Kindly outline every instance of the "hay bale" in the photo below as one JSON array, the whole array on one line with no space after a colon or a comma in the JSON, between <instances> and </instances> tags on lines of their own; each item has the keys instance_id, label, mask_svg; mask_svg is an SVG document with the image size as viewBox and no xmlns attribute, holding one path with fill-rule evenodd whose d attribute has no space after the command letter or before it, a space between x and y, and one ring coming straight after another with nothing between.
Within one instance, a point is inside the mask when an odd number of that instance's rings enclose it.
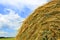
<instances>
[{"instance_id":1,"label":"hay bale","mask_svg":"<svg viewBox=\"0 0 60 40\"><path fill-rule=\"evenodd\" d=\"M19 31L18 35L16 36L16 40L60 40L59 37L60 39L60 1L56 1L58 0L54 1L56 0L52 1L45 5L37 8L24 22L20 30Z\"/></svg>"}]
</instances>

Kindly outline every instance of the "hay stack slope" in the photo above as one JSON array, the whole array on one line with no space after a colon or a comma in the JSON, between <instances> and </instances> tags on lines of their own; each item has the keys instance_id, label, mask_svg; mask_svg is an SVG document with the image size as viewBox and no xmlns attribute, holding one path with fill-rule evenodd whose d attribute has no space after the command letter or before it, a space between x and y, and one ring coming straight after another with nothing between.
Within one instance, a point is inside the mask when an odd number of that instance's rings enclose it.
<instances>
[{"instance_id":1,"label":"hay stack slope","mask_svg":"<svg viewBox=\"0 0 60 40\"><path fill-rule=\"evenodd\" d=\"M52 1L43 6L39 7L26 19L23 24L20 30L19 31L18 35L16 36L16 40L60 40L60 0L52 0Z\"/></svg>"}]
</instances>

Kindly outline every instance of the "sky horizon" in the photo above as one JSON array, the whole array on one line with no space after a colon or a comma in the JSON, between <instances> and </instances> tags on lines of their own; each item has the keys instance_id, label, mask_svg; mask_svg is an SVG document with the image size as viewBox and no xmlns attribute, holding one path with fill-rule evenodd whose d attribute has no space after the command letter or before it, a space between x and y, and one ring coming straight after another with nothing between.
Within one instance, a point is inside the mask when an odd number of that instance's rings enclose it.
<instances>
[{"instance_id":1,"label":"sky horizon","mask_svg":"<svg viewBox=\"0 0 60 40\"><path fill-rule=\"evenodd\" d=\"M39 6L41 6L47 3L49 1L47 0L0 0L0 37L15 37L17 35L18 31L18 30L21 26L23 22L35 9Z\"/></svg>"}]
</instances>

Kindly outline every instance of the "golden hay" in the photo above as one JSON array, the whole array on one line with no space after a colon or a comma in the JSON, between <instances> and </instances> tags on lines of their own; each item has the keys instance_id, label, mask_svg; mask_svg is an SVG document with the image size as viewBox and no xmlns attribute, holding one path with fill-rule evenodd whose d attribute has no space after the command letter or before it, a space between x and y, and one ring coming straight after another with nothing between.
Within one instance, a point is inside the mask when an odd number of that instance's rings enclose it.
<instances>
[{"instance_id":1,"label":"golden hay","mask_svg":"<svg viewBox=\"0 0 60 40\"><path fill-rule=\"evenodd\" d=\"M45 5L37 8L24 22L20 30L19 31L19 32L16 37L16 40L60 40L60 1L58 0L54 1L56 0L52 1Z\"/></svg>"}]
</instances>

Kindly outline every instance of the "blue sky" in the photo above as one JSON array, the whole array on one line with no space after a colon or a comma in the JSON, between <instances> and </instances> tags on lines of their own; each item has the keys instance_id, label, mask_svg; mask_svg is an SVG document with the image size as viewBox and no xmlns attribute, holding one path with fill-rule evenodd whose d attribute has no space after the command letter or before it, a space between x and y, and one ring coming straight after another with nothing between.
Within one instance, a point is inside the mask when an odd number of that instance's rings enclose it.
<instances>
[{"instance_id":1,"label":"blue sky","mask_svg":"<svg viewBox=\"0 0 60 40\"><path fill-rule=\"evenodd\" d=\"M24 21L35 9L39 6L41 6L47 3L49 1L47 0L0 0L0 37L15 37L18 32L18 30L21 26L23 22L21 21Z\"/></svg>"}]
</instances>

